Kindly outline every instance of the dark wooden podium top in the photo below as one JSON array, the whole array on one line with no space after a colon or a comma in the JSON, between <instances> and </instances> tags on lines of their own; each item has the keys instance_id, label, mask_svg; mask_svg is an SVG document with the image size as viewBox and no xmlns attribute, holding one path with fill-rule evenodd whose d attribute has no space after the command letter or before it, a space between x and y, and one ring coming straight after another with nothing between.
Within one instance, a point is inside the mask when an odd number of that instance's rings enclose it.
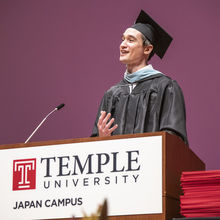
<instances>
[{"instance_id":1,"label":"dark wooden podium top","mask_svg":"<svg viewBox=\"0 0 220 220\"><path fill-rule=\"evenodd\" d=\"M22 143L5 145L0 145L0 150L7 149L16 148L20 148L55 145L85 142L101 141L110 140L131 138L146 137L158 136L162 136L162 186L163 214L132 215L126 216L111 216L107 218L110 220L170 220L175 217L181 217L179 213L180 208L179 203L179 197L181 194L180 182L181 172L186 171L205 170L205 165L191 149L187 146L184 143L179 137L170 134L166 132L155 132L153 133L132 134L126 135L119 135L108 137L94 137L73 139L61 140L48 141L36 142L31 142L26 144ZM70 217L65 219L71 219Z\"/></svg>"}]
</instances>

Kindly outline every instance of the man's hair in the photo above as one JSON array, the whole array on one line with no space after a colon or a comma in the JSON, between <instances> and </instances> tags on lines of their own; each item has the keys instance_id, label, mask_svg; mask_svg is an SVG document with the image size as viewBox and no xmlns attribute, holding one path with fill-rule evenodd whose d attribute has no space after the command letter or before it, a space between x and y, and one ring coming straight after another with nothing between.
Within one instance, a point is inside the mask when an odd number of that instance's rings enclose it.
<instances>
[{"instance_id":1,"label":"man's hair","mask_svg":"<svg viewBox=\"0 0 220 220\"><path fill-rule=\"evenodd\" d=\"M152 44L142 33L141 36L142 34L143 46L153 45ZM154 54L154 50L153 52L152 50L147 60L146 61L146 62L151 59Z\"/></svg>"}]
</instances>

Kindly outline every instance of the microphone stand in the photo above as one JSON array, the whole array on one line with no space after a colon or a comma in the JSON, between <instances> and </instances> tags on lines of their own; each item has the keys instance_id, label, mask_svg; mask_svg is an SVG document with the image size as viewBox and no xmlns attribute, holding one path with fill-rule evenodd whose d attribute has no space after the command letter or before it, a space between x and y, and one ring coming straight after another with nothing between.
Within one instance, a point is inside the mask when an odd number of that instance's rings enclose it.
<instances>
[{"instance_id":1,"label":"microphone stand","mask_svg":"<svg viewBox=\"0 0 220 220\"><path fill-rule=\"evenodd\" d=\"M60 109L65 106L63 105L65 104L61 104L58 106L47 115L40 123L32 133L27 139L24 143L26 144L36 132L44 122L51 114Z\"/></svg>"}]
</instances>

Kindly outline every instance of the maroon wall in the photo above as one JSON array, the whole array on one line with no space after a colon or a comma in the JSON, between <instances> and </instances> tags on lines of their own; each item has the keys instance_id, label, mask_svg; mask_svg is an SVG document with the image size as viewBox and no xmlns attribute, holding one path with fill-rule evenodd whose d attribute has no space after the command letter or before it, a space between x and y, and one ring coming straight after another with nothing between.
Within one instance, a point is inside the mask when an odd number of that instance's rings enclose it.
<instances>
[{"instance_id":1,"label":"maroon wall","mask_svg":"<svg viewBox=\"0 0 220 220\"><path fill-rule=\"evenodd\" d=\"M109 1L97 0L46 0L42 1L34 0L0 0L0 95L1 99L0 116L0 144L24 142L27 137L47 113L62 102L66 104L65 108L51 116L34 137L32 141L89 137L94 121L99 102L105 90L122 78L125 68L118 60L119 56L119 46L123 30L132 24L141 9L145 10L173 36L174 40L163 60L156 57L152 59L153 66L178 81L184 91L187 111L187 124L190 146L193 150L207 165L207 169L220 169L218 159L220 153L219 140L219 118L220 106L219 99L220 89L218 84L220 79L219 69L220 33L219 27L220 13L220 0L186 0L182 1L170 0L126 0Z\"/></svg>"}]
</instances>

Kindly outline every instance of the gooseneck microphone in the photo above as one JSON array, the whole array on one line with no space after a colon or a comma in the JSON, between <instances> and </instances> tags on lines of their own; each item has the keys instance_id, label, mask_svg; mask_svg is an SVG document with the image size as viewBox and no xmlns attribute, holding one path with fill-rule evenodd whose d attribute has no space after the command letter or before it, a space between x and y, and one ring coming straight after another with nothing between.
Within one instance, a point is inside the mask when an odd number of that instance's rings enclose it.
<instances>
[{"instance_id":1,"label":"gooseneck microphone","mask_svg":"<svg viewBox=\"0 0 220 220\"><path fill-rule=\"evenodd\" d=\"M61 104L59 105L48 114L40 123L32 133L27 139L24 143L27 143L35 133L40 127L49 116L56 111L59 110L65 106L65 104Z\"/></svg>"}]
</instances>

